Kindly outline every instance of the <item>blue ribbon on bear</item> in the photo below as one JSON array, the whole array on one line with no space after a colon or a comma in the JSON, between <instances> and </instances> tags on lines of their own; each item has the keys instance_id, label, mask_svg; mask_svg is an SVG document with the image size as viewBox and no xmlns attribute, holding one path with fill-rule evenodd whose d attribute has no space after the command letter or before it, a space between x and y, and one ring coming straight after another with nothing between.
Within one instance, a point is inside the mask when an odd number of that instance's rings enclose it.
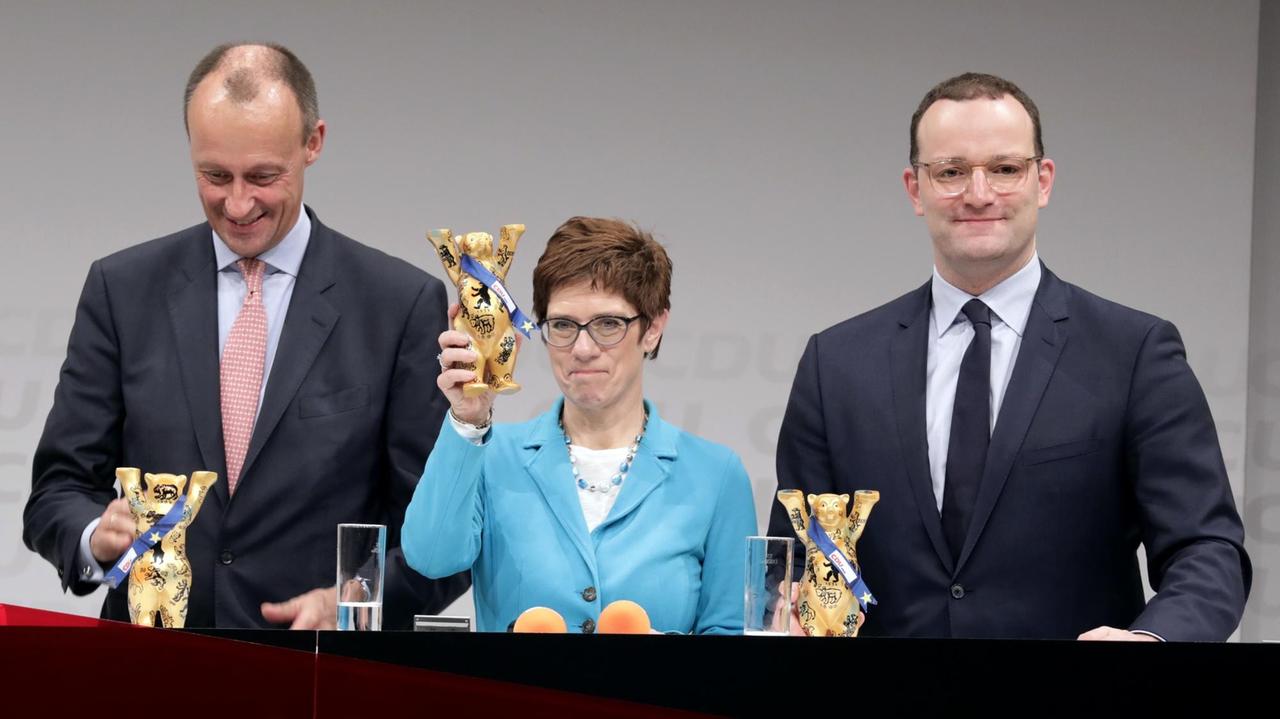
<instances>
[{"instance_id":1,"label":"blue ribbon on bear","mask_svg":"<svg viewBox=\"0 0 1280 719\"><path fill-rule=\"evenodd\" d=\"M126 578L133 563L147 551L162 540L176 525L182 518L187 496L184 492L178 499L170 510L146 532L135 540L133 544L121 557L106 575L105 580L113 590Z\"/></svg>"},{"instance_id":2,"label":"blue ribbon on bear","mask_svg":"<svg viewBox=\"0 0 1280 719\"><path fill-rule=\"evenodd\" d=\"M865 613L869 604L877 604L861 576L852 563L834 543L824 529L820 525L816 516L811 514L808 530L808 534L820 551L840 574L846 584L854 594Z\"/></svg>"},{"instance_id":3,"label":"blue ribbon on bear","mask_svg":"<svg viewBox=\"0 0 1280 719\"><path fill-rule=\"evenodd\" d=\"M538 325L531 322L518 307L508 291L500 280L479 262L467 254L462 254L460 262L462 270L474 277L499 297L511 317L513 325L529 339L531 331Z\"/></svg>"}]
</instances>

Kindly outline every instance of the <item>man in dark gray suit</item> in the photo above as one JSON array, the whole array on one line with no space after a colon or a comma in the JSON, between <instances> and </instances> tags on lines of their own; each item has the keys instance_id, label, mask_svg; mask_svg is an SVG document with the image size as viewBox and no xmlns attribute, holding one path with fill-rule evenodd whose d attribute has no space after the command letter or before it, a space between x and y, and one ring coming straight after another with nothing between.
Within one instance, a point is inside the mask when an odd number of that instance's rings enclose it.
<instances>
[{"instance_id":1,"label":"man in dark gray suit","mask_svg":"<svg viewBox=\"0 0 1280 719\"><path fill-rule=\"evenodd\" d=\"M1166 321L1104 300L1059 279L1038 261L1035 233L1038 210L1048 205L1056 167L1044 154L1038 109L1014 84L990 75L966 74L945 81L928 93L912 117L910 163L902 177L910 201L933 237L935 271L929 283L883 306L812 336L800 363L778 442L778 485L814 493L879 490L880 497L856 551L864 578L876 598L862 631L864 635L1116 639L1223 640L1238 626L1252 572L1209 409L1175 328ZM1155 597L1145 602L1136 555L1142 544ZM784 510L776 505L769 533L784 536L792 532Z\"/></svg>"},{"instance_id":2,"label":"man in dark gray suit","mask_svg":"<svg viewBox=\"0 0 1280 719\"><path fill-rule=\"evenodd\" d=\"M80 301L52 409L35 455L32 492L24 513L24 541L56 566L65 589L86 595L136 538L129 508L113 487L116 467L134 466L148 472L216 471L219 479L187 533L187 549L193 572L187 626L251 627L287 625L296 628L332 627L335 620L335 527L340 522L386 523L389 531L384 627L408 627L415 612L439 611L467 587L465 575L431 583L403 565L397 531L448 404L436 388L435 339L446 324L446 299L442 283L406 263L333 232L302 202L304 170L318 159L326 137L310 72L288 49L274 45L226 45L214 49L196 67L187 86L184 109L195 179L207 222L111 255L92 264ZM103 617L127 619L124 583L106 595Z\"/></svg>"}]
</instances>

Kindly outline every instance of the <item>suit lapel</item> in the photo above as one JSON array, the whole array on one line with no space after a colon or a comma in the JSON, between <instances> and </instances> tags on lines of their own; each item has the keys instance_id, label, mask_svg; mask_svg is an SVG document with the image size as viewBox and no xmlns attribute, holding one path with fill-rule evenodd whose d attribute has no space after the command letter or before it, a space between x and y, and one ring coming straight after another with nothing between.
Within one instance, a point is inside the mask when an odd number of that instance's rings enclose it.
<instances>
[{"instance_id":1,"label":"suit lapel","mask_svg":"<svg viewBox=\"0 0 1280 719\"><path fill-rule=\"evenodd\" d=\"M1068 316L1065 285L1042 265L1042 279L1031 308L1012 376L1009 382L991 439L984 471L969 530L959 562L962 569L987 522L1002 491L1068 338L1066 320Z\"/></svg>"},{"instance_id":2,"label":"suit lapel","mask_svg":"<svg viewBox=\"0 0 1280 719\"><path fill-rule=\"evenodd\" d=\"M646 401L645 405L649 415L649 421L632 466L628 473L615 504L604 521L599 525L598 530L620 521L637 509L640 505L670 474L670 465L676 458L676 444L677 430L662 420L651 403Z\"/></svg>"},{"instance_id":3,"label":"suit lapel","mask_svg":"<svg viewBox=\"0 0 1280 719\"><path fill-rule=\"evenodd\" d=\"M335 284L334 238L329 230L311 213L312 231L285 318L267 386L241 473L241 483L248 477L255 461L293 399L341 315L325 297L325 292Z\"/></svg>"},{"instance_id":4,"label":"suit lapel","mask_svg":"<svg viewBox=\"0 0 1280 719\"><path fill-rule=\"evenodd\" d=\"M573 475L564 441L564 436L558 423L563 402L561 398L550 411L540 416L524 446L528 457L525 466L548 507L587 565L595 571L595 554L590 545L581 503L572 480Z\"/></svg>"},{"instance_id":5,"label":"suit lapel","mask_svg":"<svg viewBox=\"0 0 1280 719\"><path fill-rule=\"evenodd\" d=\"M225 454L221 431L216 269L210 227L206 224L198 227L191 241L191 247L175 274L168 296L169 316L173 330L183 387L204 469L218 472L220 477L225 477ZM213 487L225 502L227 496L226 482L219 482Z\"/></svg>"},{"instance_id":6,"label":"suit lapel","mask_svg":"<svg viewBox=\"0 0 1280 719\"><path fill-rule=\"evenodd\" d=\"M930 299L930 283L927 283L913 294L899 319L899 332L891 339L890 360L894 406L903 463L908 475L908 482L926 532L940 561L951 572L953 563L943 532L932 485L926 431L926 376Z\"/></svg>"}]
</instances>

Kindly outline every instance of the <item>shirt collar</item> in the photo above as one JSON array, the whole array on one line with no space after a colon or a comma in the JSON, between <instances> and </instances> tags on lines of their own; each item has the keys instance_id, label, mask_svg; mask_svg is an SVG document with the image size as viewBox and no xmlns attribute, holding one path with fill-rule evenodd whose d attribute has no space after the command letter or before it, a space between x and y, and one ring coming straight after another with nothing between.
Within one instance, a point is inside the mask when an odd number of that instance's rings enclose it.
<instances>
[{"instance_id":1,"label":"shirt collar","mask_svg":"<svg viewBox=\"0 0 1280 719\"><path fill-rule=\"evenodd\" d=\"M294 226L277 245L259 255L257 259L262 260L268 266L268 272L284 272L296 278L308 244L311 231L311 222L305 207L302 207ZM242 258L229 248L217 232L212 231L217 271L224 271Z\"/></svg>"},{"instance_id":2,"label":"shirt collar","mask_svg":"<svg viewBox=\"0 0 1280 719\"><path fill-rule=\"evenodd\" d=\"M1041 266L1036 252L1023 268L977 297L989 307L998 319L1013 330L1019 337L1023 335L1033 301L1041 279ZM964 304L975 297L944 280L935 266L931 286L934 328L939 338L956 322Z\"/></svg>"}]
</instances>

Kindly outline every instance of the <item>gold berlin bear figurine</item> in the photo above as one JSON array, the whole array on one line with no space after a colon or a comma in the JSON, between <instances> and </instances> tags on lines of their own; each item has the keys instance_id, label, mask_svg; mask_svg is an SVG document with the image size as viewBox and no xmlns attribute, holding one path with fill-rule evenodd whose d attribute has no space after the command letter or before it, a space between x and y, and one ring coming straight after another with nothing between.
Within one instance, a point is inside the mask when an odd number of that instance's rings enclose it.
<instances>
[{"instance_id":1,"label":"gold berlin bear figurine","mask_svg":"<svg viewBox=\"0 0 1280 719\"><path fill-rule=\"evenodd\" d=\"M162 626L169 628L184 628L191 588L192 573L185 549L186 530L198 512L210 488L218 480L215 472L197 471L192 474L185 502L177 522L156 544L133 560L128 572L128 604L131 622L138 625L155 626L155 617L158 612ZM188 481L185 475L145 473L145 488L140 480L141 471L136 468L117 468L117 477L124 491L139 535L146 535L175 505Z\"/></svg>"},{"instance_id":2,"label":"gold berlin bear figurine","mask_svg":"<svg viewBox=\"0 0 1280 719\"><path fill-rule=\"evenodd\" d=\"M845 511L850 498L848 494L807 495L810 512L804 512L804 494L798 490L784 490L777 493L778 501L786 508L794 529L806 548L806 559L797 606L797 614L803 629L808 636L833 636L856 637L865 617L862 610L866 603L875 603L862 580L855 549L872 508L879 498L878 491L855 491L852 511L847 517ZM833 546L848 564L845 568L834 566L810 533L810 513Z\"/></svg>"},{"instance_id":3,"label":"gold berlin bear figurine","mask_svg":"<svg viewBox=\"0 0 1280 719\"><path fill-rule=\"evenodd\" d=\"M517 392L521 387L513 378L517 352L516 329L528 335L536 326L521 313L503 285L518 242L525 230L522 224L502 225L496 250L491 235L483 232L473 232L455 236L448 228L430 232L428 237L458 291L460 311L454 321L454 329L467 334L471 340L470 348L478 354L477 363L455 366L476 372L476 380L464 385L464 396L471 397L482 395L490 389L497 393Z\"/></svg>"}]
</instances>

